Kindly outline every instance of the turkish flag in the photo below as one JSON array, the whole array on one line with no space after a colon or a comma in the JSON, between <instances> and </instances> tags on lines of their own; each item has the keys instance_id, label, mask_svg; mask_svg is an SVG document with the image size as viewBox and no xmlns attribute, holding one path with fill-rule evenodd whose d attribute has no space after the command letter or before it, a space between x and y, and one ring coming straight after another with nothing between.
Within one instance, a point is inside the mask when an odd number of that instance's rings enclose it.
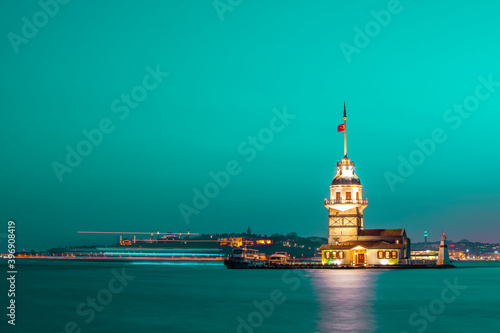
<instances>
[{"instance_id":1,"label":"turkish flag","mask_svg":"<svg viewBox=\"0 0 500 333\"><path fill-rule=\"evenodd\" d=\"M345 123L338 126L338 132L346 131L345 130L346 128Z\"/></svg>"}]
</instances>

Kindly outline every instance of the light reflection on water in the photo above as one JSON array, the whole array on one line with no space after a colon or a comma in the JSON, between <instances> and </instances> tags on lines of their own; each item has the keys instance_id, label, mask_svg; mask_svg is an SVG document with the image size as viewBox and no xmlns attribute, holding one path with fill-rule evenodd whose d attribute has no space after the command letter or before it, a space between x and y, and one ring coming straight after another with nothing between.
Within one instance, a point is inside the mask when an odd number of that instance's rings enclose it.
<instances>
[{"instance_id":1,"label":"light reflection on water","mask_svg":"<svg viewBox=\"0 0 500 333\"><path fill-rule=\"evenodd\" d=\"M374 303L376 299L375 289L380 271L358 270L350 270L338 270L312 271L311 276L320 308L319 313L320 321L317 328L322 332L350 331L361 332L370 332L377 329L376 320L374 316Z\"/></svg>"}]
</instances>

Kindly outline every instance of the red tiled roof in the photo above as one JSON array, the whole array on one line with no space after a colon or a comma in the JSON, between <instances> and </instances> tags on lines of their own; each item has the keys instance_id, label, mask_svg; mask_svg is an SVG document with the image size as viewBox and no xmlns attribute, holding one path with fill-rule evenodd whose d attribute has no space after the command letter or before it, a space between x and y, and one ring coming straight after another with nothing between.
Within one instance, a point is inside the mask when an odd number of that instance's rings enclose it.
<instances>
[{"instance_id":1,"label":"red tiled roof","mask_svg":"<svg viewBox=\"0 0 500 333\"><path fill-rule=\"evenodd\" d=\"M360 230L359 235L360 236L401 236L405 233L405 229L362 229L364 230Z\"/></svg>"},{"instance_id":2,"label":"red tiled roof","mask_svg":"<svg viewBox=\"0 0 500 333\"><path fill-rule=\"evenodd\" d=\"M383 241L353 241L351 242L346 242L335 244L325 244L320 247L320 250L345 250L352 249L358 246L363 247L367 249L401 249L403 246L403 244L398 244L390 243Z\"/></svg>"}]
</instances>

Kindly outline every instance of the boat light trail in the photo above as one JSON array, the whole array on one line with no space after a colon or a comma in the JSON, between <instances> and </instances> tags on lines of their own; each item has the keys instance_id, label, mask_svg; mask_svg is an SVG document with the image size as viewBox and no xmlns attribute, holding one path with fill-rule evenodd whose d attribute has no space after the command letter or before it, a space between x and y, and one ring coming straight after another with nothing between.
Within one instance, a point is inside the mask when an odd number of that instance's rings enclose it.
<instances>
[{"instance_id":1,"label":"boat light trail","mask_svg":"<svg viewBox=\"0 0 500 333\"><path fill-rule=\"evenodd\" d=\"M186 233L166 232L159 232L161 233L155 232L111 232L93 231L77 231L77 233L84 233L103 234L145 234L149 235L153 234L154 235L158 234L167 235L199 235L199 233Z\"/></svg>"}]
</instances>

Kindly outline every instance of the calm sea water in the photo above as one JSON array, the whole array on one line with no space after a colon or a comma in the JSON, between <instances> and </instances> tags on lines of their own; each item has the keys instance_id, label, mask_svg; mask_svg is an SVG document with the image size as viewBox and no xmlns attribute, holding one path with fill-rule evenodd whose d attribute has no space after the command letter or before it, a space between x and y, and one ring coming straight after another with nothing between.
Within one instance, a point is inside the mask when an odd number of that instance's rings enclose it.
<instances>
[{"instance_id":1,"label":"calm sea water","mask_svg":"<svg viewBox=\"0 0 500 333\"><path fill-rule=\"evenodd\" d=\"M499 331L500 323L500 263L458 263L458 269L414 270L321 270L302 271L268 270L227 270L224 266L158 265L108 263L75 263L30 262L24 261L18 268L16 295L17 313L15 330L6 325L6 316L2 313L1 331L24 332L161 332L335 332L479 332ZM2 307L5 313L7 284L4 279L1 285Z\"/></svg>"}]
</instances>

